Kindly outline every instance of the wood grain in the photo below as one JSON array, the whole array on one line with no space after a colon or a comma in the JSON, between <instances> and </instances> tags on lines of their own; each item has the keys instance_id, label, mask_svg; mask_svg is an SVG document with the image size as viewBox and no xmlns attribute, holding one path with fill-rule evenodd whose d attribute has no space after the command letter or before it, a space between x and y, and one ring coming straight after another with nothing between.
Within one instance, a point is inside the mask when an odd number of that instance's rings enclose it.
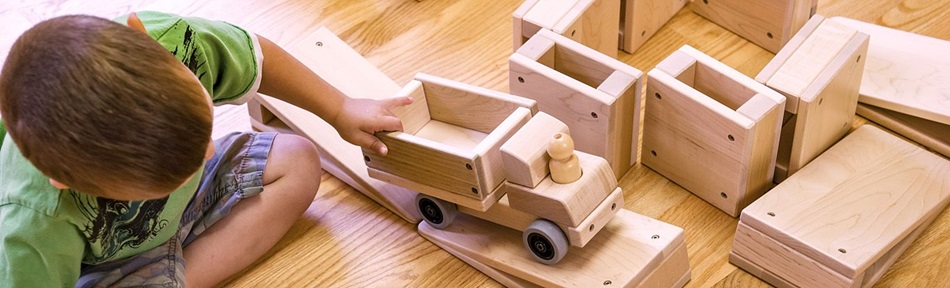
<instances>
[{"instance_id":1,"label":"wood grain","mask_svg":"<svg viewBox=\"0 0 950 288\"><path fill-rule=\"evenodd\" d=\"M0 55L6 55L16 36L36 22L59 15L81 13L112 17L132 11L155 10L225 20L256 32L287 48L325 25L398 84L407 83L419 71L499 91L508 91L508 60L512 50L512 13L522 2L517 0L493 1L328 0L322 1L279 0L136 1L100 0L31 1L27 0L0 1L0 21L5 29L0 34ZM231 287L287 286L292 287L332 286L497 287L501 285L418 235L413 226L334 177L325 175L313 205L268 255L224 285ZM636 164L618 182L624 192L625 208L683 228L692 276L686 287L768 287L765 283L727 262L737 221L641 164ZM645 72L686 43L746 75L754 76L772 59L773 54L686 9L681 9L633 54L619 53L617 59ZM950 39L950 1L869 0L821 0L817 12L828 17L842 16L941 39ZM946 276L950 271L950 213L942 213L884 274L877 287L947 287ZM248 129L246 110L241 106L224 106L215 122L219 131ZM866 123L860 117L853 124Z\"/></svg>"}]
</instances>

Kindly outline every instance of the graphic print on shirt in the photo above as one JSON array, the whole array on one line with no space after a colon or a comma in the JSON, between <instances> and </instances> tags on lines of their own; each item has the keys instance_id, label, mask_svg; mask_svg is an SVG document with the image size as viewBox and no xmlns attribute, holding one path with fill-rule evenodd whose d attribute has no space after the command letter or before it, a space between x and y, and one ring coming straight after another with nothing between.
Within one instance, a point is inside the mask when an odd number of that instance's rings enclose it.
<instances>
[{"instance_id":1,"label":"graphic print on shirt","mask_svg":"<svg viewBox=\"0 0 950 288\"><path fill-rule=\"evenodd\" d=\"M83 215L88 221L83 232L90 244L99 246L102 250L101 255L89 255L87 260L99 263L109 260L124 248L136 248L158 234L168 224L168 220L161 219L160 215L164 208L168 198L140 201L122 201L84 195L70 190L71 195L78 205Z\"/></svg>"},{"instance_id":2,"label":"graphic print on shirt","mask_svg":"<svg viewBox=\"0 0 950 288\"><path fill-rule=\"evenodd\" d=\"M200 80L205 76L206 72L203 71L199 73L199 71L206 63L206 61L201 61L199 57L201 52L198 48L196 38L196 32L192 29L190 25L186 25L182 34L181 44L176 46L171 52L178 59Z\"/></svg>"}]
</instances>

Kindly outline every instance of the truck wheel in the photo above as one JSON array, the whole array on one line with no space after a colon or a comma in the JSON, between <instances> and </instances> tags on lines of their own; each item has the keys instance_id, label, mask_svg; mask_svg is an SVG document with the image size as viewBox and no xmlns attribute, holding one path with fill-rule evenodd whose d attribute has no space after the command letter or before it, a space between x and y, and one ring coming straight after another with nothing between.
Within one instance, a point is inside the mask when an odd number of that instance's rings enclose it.
<instances>
[{"instance_id":1,"label":"truck wheel","mask_svg":"<svg viewBox=\"0 0 950 288\"><path fill-rule=\"evenodd\" d=\"M434 228L439 229L443 229L451 224L458 213L456 204L451 203L435 198L427 196L419 193L416 198L417 207L425 222Z\"/></svg>"},{"instance_id":2,"label":"truck wheel","mask_svg":"<svg viewBox=\"0 0 950 288\"><path fill-rule=\"evenodd\" d=\"M566 254L568 250L568 242L565 235L557 225L547 220L540 219L531 223L523 233L523 242L526 248L530 251L532 255L538 262L548 265L553 265L559 262Z\"/></svg>"}]
</instances>

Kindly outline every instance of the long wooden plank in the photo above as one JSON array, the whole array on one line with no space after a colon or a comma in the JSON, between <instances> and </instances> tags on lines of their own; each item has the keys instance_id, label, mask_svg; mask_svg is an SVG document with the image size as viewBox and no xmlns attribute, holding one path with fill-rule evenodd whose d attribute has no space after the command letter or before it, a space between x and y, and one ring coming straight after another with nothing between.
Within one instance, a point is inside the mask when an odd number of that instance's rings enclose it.
<instances>
[{"instance_id":1,"label":"long wooden plank","mask_svg":"<svg viewBox=\"0 0 950 288\"><path fill-rule=\"evenodd\" d=\"M950 157L950 125L943 124L885 109L865 104L859 104L857 108L858 113L868 119L910 139L947 157Z\"/></svg>"},{"instance_id":2,"label":"long wooden plank","mask_svg":"<svg viewBox=\"0 0 950 288\"><path fill-rule=\"evenodd\" d=\"M837 275L859 285L868 281L874 281L896 258L922 230L950 201L950 161L920 148L871 125L864 125L817 158L811 163L744 210L740 222L771 239L771 247L786 247L769 251L752 249L758 254L754 259L741 243L739 235L733 251L762 267L776 267L774 261L797 261L801 263L820 263L828 275ZM796 273L814 274L803 270ZM781 278L792 281L787 275Z\"/></svg>"},{"instance_id":3,"label":"long wooden plank","mask_svg":"<svg viewBox=\"0 0 950 288\"><path fill-rule=\"evenodd\" d=\"M867 61L860 91L860 102L940 123L950 126L950 59L946 56L950 48L950 42L842 17L834 17L833 19L870 35Z\"/></svg>"},{"instance_id":4,"label":"long wooden plank","mask_svg":"<svg viewBox=\"0 0 950 288\"><path fill-rule=\"evenodd\" d=\"M520 232L466 215L460 214L452 225L441 230L432 228L424 222L419 224L419 233L427 239L454 254L459 254L516 278L546 287L635 287L646 282L655 285L650 287L681 287L690 273L686 260L683 230L675 226L622 209L607 226L583 248L572 247L563 260L555 265L549 266L536 262L523 245Z\"/></svg>"},{"instance_id":5,"label":"long wooden plank","mask_svg":"<svg viewBox=\"0 0 950 288\"><path fill-rule=\"evenodd\" d=\"M259 96L257 101L298 134L307 138L314 142L320 151L322 165L328 171L407 221L414 223L420 221L421 217L414 205L415 192L389 183L370 178L366 169L360 147L351 144L342 139L333 127L317 116L302 109L268 96ZM391 96L400 91L401 87L367 61L332 32L325 28L321 28L288 50L293 55L336 89L353 98L366 98L377 99Z\"/></svg>"}]
</instances>

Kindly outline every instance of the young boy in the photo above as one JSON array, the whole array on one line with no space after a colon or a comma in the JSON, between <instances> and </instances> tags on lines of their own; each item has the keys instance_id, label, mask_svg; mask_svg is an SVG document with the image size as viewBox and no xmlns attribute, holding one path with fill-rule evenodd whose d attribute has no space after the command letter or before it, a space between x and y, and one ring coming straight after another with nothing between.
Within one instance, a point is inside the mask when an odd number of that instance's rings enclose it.
<instances>
[{"instance_id":1,"label":"young boy","mask_svg":"<svg viewBox=\"0 0 950 288\"><path fill-rule=\"evenodd\" d=\"M318 190L321 168L314 144L298 136L267 133L237 133L211 141L212 104L243 103L256 92L272 95L313 112L332 124L350 142L386 154L386 147L372 135L376 132L401 130L401 122L387 110L413 101L407 97L378 101L350 99L342 95L272 42L226 23L153 12L143 12L111 21L89 16L64 16L41 22L23 34L14 45L0 74L0 280L0 287L178 286L201 287L213 286L251 264L273 246L308 207Z\"/></svg>"}]
</instances>

